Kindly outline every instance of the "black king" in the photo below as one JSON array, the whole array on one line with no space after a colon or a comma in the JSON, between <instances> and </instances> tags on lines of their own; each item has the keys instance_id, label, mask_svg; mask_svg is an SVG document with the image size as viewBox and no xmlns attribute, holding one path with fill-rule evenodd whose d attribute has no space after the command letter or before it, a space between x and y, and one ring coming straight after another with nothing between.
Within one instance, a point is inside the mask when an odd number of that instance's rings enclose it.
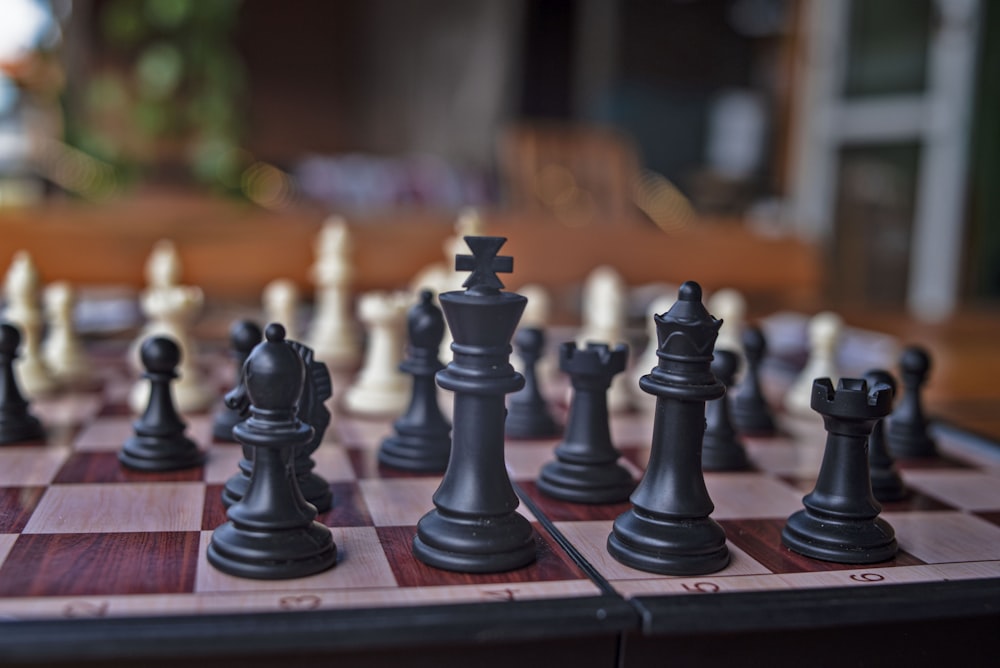
<instances>
[{"instance_id":1,"label":"black king","mask_svg":"<svg viewBox=\"0 0 1000 668\"><path fill-rule=\"evenodd\" d=\"M500 291L503 286L496 272L512 272L512 258L496 255L507 239L500 237L464 237L474 255L456 257L456 270L473 272L464 283L465 291L451 291L438 296L453 337L453 361L436 375L438 386L454 392L454 418L452 447L447 469L433 499L435 507L419 521L412 548L416 557L428 565L447 570L478 573L508 571L528 564L536 560L535 535L529 522L515 511L519 503L505 469L504 448L505 395L523 388L525 380L509 363L511 348L510 342L528 300L520 294Z\"/></svg>"}]
</instances>

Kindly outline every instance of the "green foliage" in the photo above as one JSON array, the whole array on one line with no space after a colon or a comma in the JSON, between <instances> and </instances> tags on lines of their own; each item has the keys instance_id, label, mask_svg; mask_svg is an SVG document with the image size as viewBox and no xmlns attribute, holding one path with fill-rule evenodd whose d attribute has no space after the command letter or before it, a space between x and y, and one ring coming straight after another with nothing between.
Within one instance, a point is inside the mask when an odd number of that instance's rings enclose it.
<instances>
[{"instance_id":1,"label":"green foliage","mask_svg":"<svg viewBox=\"0 0 1000 668\"><path fill-rule=\"evenodd\" d=\"M232 42L241 0L113 0L103 5L99 20L100 40L117 66L98 73L87 84L82 98L84 113L80 119L68 119L72 140L78 147L118 166L125 173L137 173L147 168L155 168L162 155L181 158L193 179L226 191L239 191L239 175L245 167L245 152L239 148L244 123L241 109L246 89L244 65Z\"/></svg>"}]
</instances>

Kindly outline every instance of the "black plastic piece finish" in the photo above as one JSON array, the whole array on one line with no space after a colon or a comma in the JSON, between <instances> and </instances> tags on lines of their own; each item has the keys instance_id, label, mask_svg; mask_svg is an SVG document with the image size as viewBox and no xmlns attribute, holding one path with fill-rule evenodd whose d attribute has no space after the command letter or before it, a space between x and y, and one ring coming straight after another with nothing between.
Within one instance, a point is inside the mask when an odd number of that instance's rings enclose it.
<instances>
[{"instance_id":1,"label":"black plastic piece finish","mask_svg":"<svg viewBox=\"0 0 1000 668\"><path fill-rule=\"evenodd\" d=\"M755 326L748 326L743 330L742 339L747 366L742 382L730 402L731 418L738 431L743 434L762 437L775 435L777 431L776 423L770 407L760 387L760 368L767 351L767 340L760 328Z\"/></svg>"},{"instance_id":2,"label":"black plastic piece finish","mask_svg":"<svg viewBox=\"0 0 1000 668\"><path fill-rule=\"evenodd\" d=\"M840 563L863 564L884 562L893 558L898 549L893 528L879 516L881 505L873 496L869 474L867 445L873 426L892 411L892 391L890 385L878 384L869 388L864 379L840 379L836 391L828 377L814 380L811 407L823 416L825 427L828 433L823 460L814 490L803 498L805 509L790 516L782 532L782 543L791 550L815 559Z\"/></svg>"},{"instance_id":3,"label":"black plastic piece finish","mask_svg":"<svg viewBox=\"0 0 1000 668\"><path fill-rule=\"evenodd\" d=\"M234 435L239 442L254 449L254 463L249 486L244 497L227 510L228 521L214 531L207 553L208 561L221 571L240 577L260 579L282 579L302 577L323 571L335 565L337 552L330 529L315 521L316 508L307 502L300 491L293 463L296 450L307 447L314 437L314 429L296 416L307 370L300 353L286 339L282 325L272 324L265 329L266 340L254 349L245 365L245 391L250 403L250 418L234 426Z\"/></svg>"},{"instance_id":4,"label":"black plastic piece finish","mask_svg":"<svg viewBox=\"0 0 1000 668\"><path fill-rule=\"evenodd\" d=\"M14 365L21 340L20 331L12 324L4 323L0 325L0 444L4 444L40 440L44 438L44 430L39 420L30 412L29 403L20 392L14 372Z\"/></svg>"},{"instance_id":5,"label":"black plastic piece finish","mask_svg":"<svg viewBox=\"0 0 1000 668\"><path fill-rule=\"evenodd\" d=\"M443 293L439 298L453 336L453 361L435 376L440 387L454 392L454 424L452 450L447 469L433 499L435 508L421 518L413 542L413 553L421 562L445 570L474 573L501 572L524 566L536 560L536 538L531 524L515 511L519 503L507 474L504 457L505 395L523 388L524 378L509 365L510 342L527 301L521 294L499 291L503 286L495 273L512 271L512 258L496 256L506 239L499 237L464 237L474 255L456 257L456 269L473 271L465 283L466 290Z\"/></svg>"},{"instance_id":6,"label":"black plastic piece finish","mask_svg":"<svg viewBox=\"0 0 1000 668\"><path fill-rule=\"evenodd\" d=\"M525 385L521 390L511 395L508 402L508 412L505 429L508 437L518 439L549 438L559 435L561 428L552 415L539 387L537 376L537 364L544 352L546 343L544 331L539 328L525 327L518 330L514 337L514 345L523 363Z\"/></svg>"},{"instance_id":7,"label":"black plastic piece finish","mask_svg":"<svg viewBox=\"0 0 1000 668\"><path fill-rule=\"evenodd\" d=\"M408 314L409 355L400 365L400 369L413 377L411 399L407 411L394 424L394 434L384 439L378 453L378 459L383 464L397 469L416 472L443 472L447 466L451 449L451 425L443 415L439 406L434 376L444 366L437 356L444 333L444 319L440 309L433 302L433 292L424 289L418 303L411 308Z\"/></svg>"},{"instance_id":8,"label":"black plastic piece finish","mask_svg":"<svg viewBox=\"0 0 1000 668\"><path fill-rule=\"evenodd\" d=\"M886 443L885 433L886 417L876 423L873 427L868 446L869 469L873 495L879 502L887 502L900 500L906 497L908 493L904 483L894 464L894 460L888 451ZM882 383L891 389L894 397L897 389L896 381L891 374L883 370L871 370L865 374L864 378L869 388Z\"/></svg>"},{"instance_id":9,"label":"black plastic piece finish","mask_svg":"<svg viewBox=\"0 0 1000 668\"><path fill-rule=\"evenodd\" d=\"M607 395L613 377L625 369L629 350L623 343L610 350L607 344L587 343L586 349L580 349L571 341L560 346L560 369L570 376L573 390L565 436L555 449L556 461L550 462L543 467L537 482L540 491L555 498L578 503L616 503L626 500L635 486L631 474L617 462L621 454L614 446L611 439Z\"/></svg>"},{"instance_id":10,"label":"black plastic piece finish","mask_svg":"<svg viewBox=\"0 0 1000 668\"><path fill-rule=\"evenodd\" d=\"M314 432L310 441L295 450L294 459L294 468L299 488L305 498L320 514L332 509L333 499L329 482L314 472L315 463L311 456L321 444L332 417L324 404L332 395L333 388L329 371L325 364L315 359L312 349L297 341L285 341L299 355L306 370L301 396L298 401L297 415L300 420L313 428ZM238 472L228 479L222 492L223 503L227 508L242 499L248 489L253 468L253 448L244 445ZM246 392L245 379L241 378L240 382L225 398L226 404L234 411L247 415L249 410L249 399Z\"/></svg>"},{"instance_id":11,"label":"black plastic piece finish","mask_svg":"<svg viewBox=\"0 0 1000 668\"><path fill-rule=\"evenodd\" d=\"M658 366L640 379L640 389L657 397L650 459L643 479L631 497L633 507L615 520L607 545L609 553L622 564L645 571L673 575L691 575L717 572L730 562L724 529L709 517L714 508L705 485L702 469L702 444L705 427L705 401L721 398L726 390L710 370L714 345L721 322L709 315L701 301L702 291L697 283L688 280L680 287L678 300L667 313L655 316L658 338Z\"/></svg>"},{"instance_id":12,"label":"black plastic piece finish","mask_svg":"<svg viewBox=\"0 0 1000 668\"><path fill-rule=\"evenodd\" d=\"M730 415L730 396L728 391L733 385L739 364L739 356L731 351L717 348L710 368L717 378L727 388L727 394L706 403L706 428L703 440L702 461L703 469L710 471L735 471L749 469L749 463L745 448L732 423Z\"/></svg>"},{"instance_id":13,"label":"black plastic piece finish","mask_svg":"<svg viewBox=\"0 0 1000 668\"><path fill-rule=\"evenodd\" d=\"M930 357L926 350L918 346L909 346L903 351L899 362L904 390L901 400L889 420L887 435L890 452L897 458L930 458L938 455L935 442L928 432L928 422L925 416L922 404L922 389L927 380L931 366Z\"/></svg>"},{"instance_id":14,"label":"black plastic piece finish","mask_svg":"<svg viewBox=\"0 0 1000 668\"><path fill-rule=\"evenodd\" d=\"M204 455L198 448L195 442L185 435L186 424L178 414L171 393L171 382L178 377L176 370L181 358L181 352L176 342L168 337L150 337L143 342L140 351L140 357L145 370L144 377L150 384L148 404L142 416L133 423L134 435L127 439L119 453L119 460L126 467L137 470L150 472L169 471L197 467L204 461Z\"/></svg>"},{"instance_id":15,"label":"black plastic piece finish","mask_svg":"<svg viewBox=\"0 0 1000 668\"><path fill-rule=\"evenodd\" d=\"M242 367L252 350L262 340L262 331L257 324L248 320L238 320L230 327L230 356L232 360L234 369L234 379L233 386L237 387L241 381ZM232 435L232 429L235 425L248 417L247 413L239 408L232 408L224 400L213 418L213 437L220 441L235 441Z\"/></svg>"}]
</instances>

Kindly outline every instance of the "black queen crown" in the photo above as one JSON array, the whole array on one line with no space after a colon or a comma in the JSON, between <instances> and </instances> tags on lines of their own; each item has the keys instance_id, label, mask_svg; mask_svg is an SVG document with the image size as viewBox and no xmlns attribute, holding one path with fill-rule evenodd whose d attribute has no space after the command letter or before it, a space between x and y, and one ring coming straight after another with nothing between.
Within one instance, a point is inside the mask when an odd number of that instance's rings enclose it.
<instances>
[{"instance_id":1,"label":"black queen crown","mask_svg":"<svg viewBox=\"0 0 1000 668\"><path fill-rule=\"evenodd\" d=\"M666 313L654 316L658 340L658 365L640 380L640 386L655 385L661 388L677 385L686 387L702 385L715 386L717 382L710 368L715 344L722 321L711 316L702 303L702 290L699 284L688 280L679 287L678 299Z\"/></svg>"}]
</instances>

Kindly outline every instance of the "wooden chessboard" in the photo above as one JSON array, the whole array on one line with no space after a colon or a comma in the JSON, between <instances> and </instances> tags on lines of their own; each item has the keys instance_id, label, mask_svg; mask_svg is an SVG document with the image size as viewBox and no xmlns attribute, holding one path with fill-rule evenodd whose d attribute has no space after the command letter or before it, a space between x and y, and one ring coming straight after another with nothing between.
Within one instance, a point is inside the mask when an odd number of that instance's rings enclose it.
<instances>
[{"instance_id":1,"label":"wooden chessboard","mask_svg":"<svg viewBox=\"0 0 1000 668\"><path fill-rule=\"evenodd\" d=\"M120 345L96 348L95 387L36 401L35 411L49 429L46 442L0 447L0 619L0 661L73 661L84 659L251 657L261 660L292 651L382 658L393 650L436 663L482 663L551 656L580 665L637 665L688 638L710 638L713 645L741 633L813 631L865 623L928 622L966 617L996 619L1000 590L1000 446L943 425L937 431L942 457L928 462L901 462L902 474L912 493L906 500L885 506L884 516L896 529L901 553L891 562L861 567L837 565L797 556L780 546L780 529L813 485L825 438L819 421L785 421L783 437L746 440L753 471L705 474L733 559L724 572L700 577L663 577L631 569L610 558L604 547L612 522L628 505L587 506L556 501L543 496L533 483L541 466L551 459L555 440L508 442L506 459L525 514L537 531L538 562L502 575L472 575L444 572L423 565L409 553L416 522L428 510L440 476L401 474L377 464L377 445L392 429L388 420L361 420L338 412L316 457L317 471L331 482L335 508L318 519L332 527L340 558L335 569L308 578L274 582L238 579L216 571L203 556L213 529L225 520L219 492L240 458L239 445L212 441L209 414L189 415L189 434L208 450L204 467L167 474L136 473L120 468L116 453L131 429L124 401L134 377L122 362ZM612 418L612 437L638 480L648 455L652 420L641 411ZM220 352L202 360L221 393L231 373ZM335 396L344 389L343 379L335 379Z\"/></svg>"}]
</instances>

